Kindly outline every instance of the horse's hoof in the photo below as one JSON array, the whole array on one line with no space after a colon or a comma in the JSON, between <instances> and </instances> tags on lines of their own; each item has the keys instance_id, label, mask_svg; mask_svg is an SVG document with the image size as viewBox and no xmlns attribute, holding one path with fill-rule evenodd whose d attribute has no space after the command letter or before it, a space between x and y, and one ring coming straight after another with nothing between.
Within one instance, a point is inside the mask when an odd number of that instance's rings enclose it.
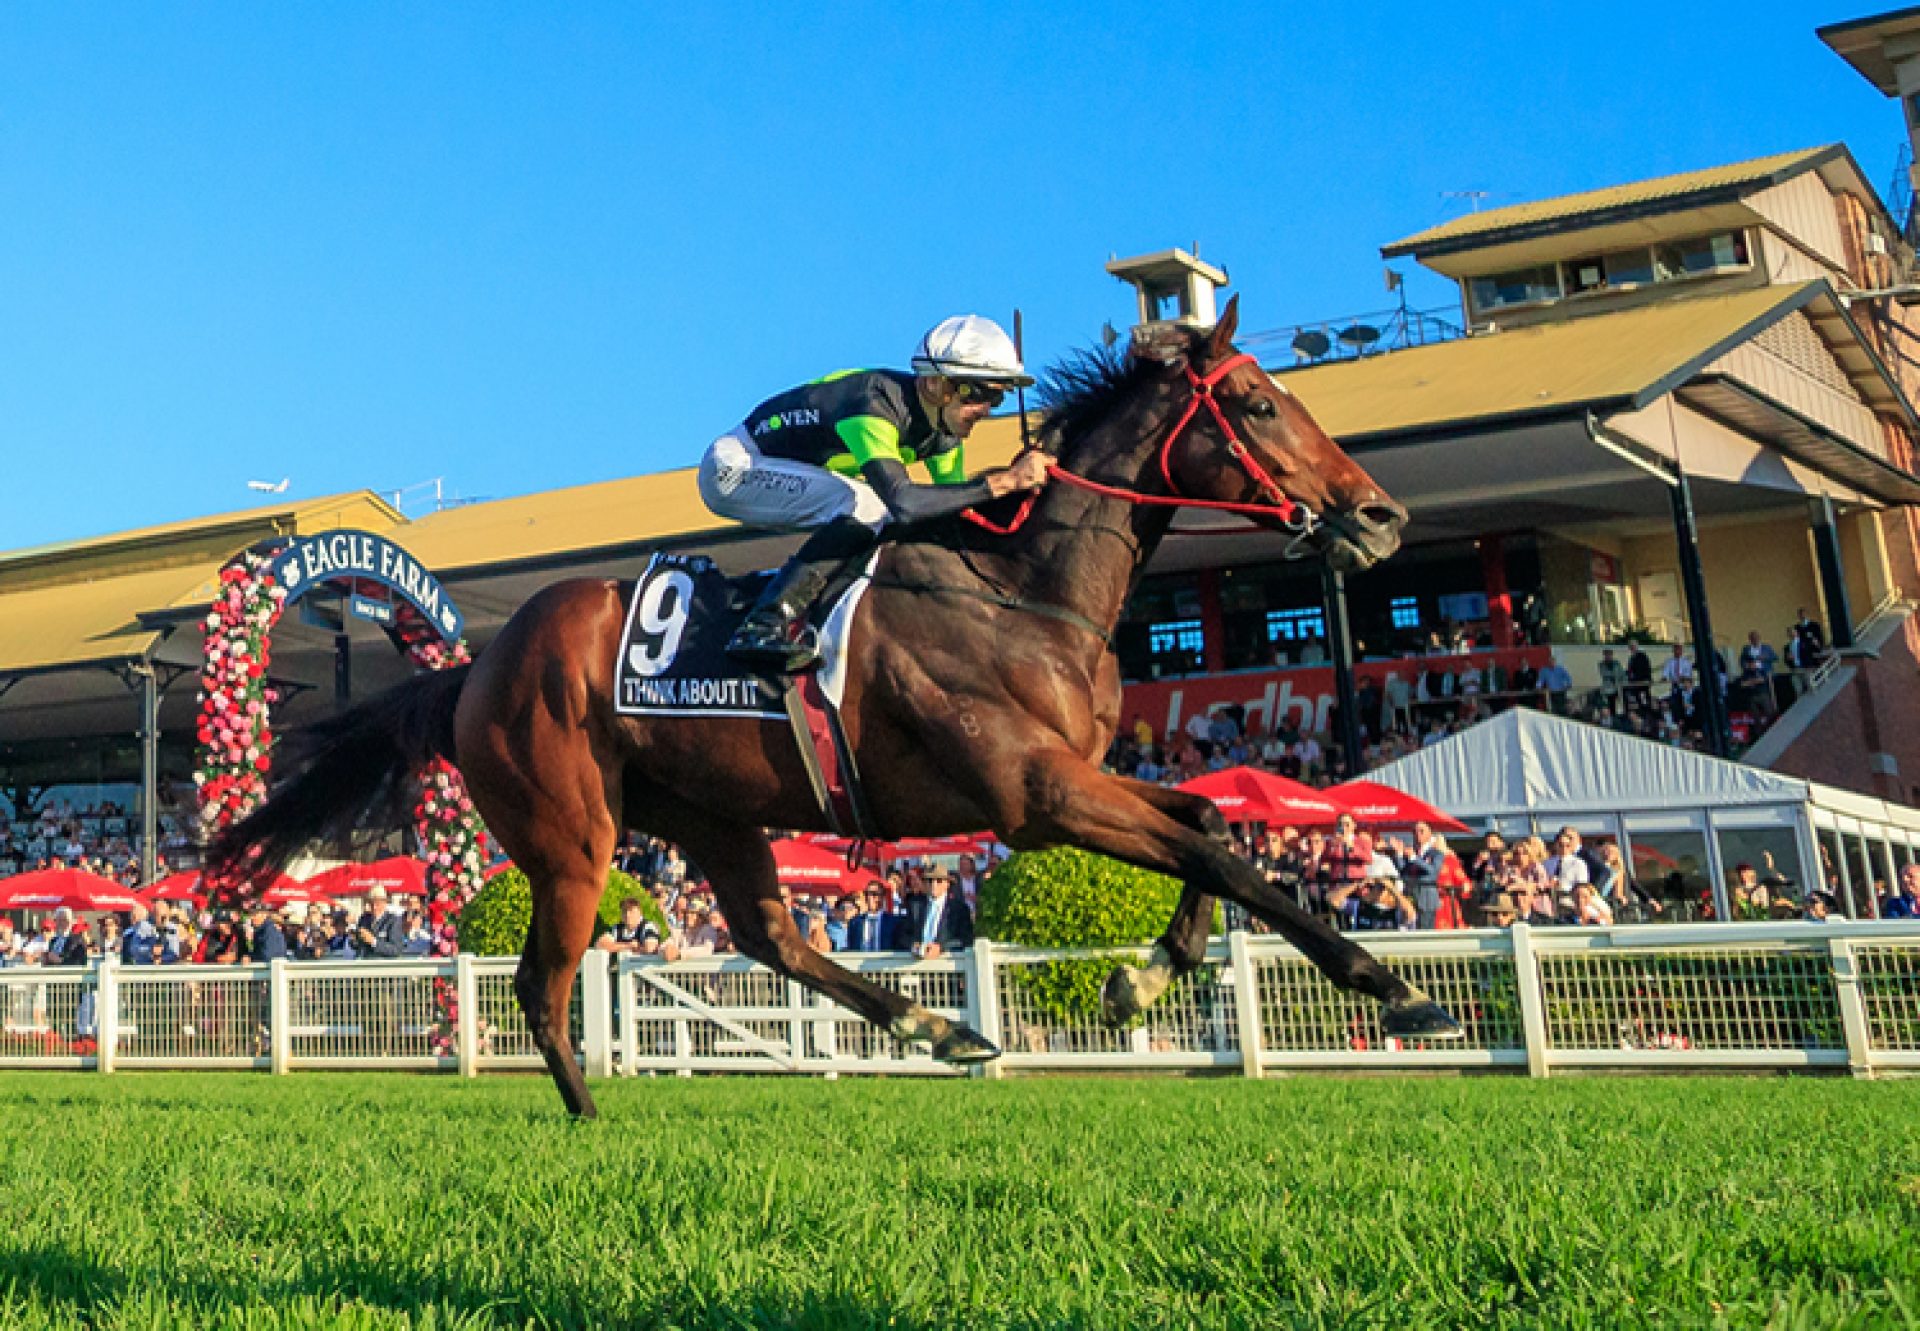
<instances>
[{"instance_id":1,"label":"horse's hoof","mask_svg":"<svg viewBox=\"0 0 1920 1331\"><path fill-rule=\"evenodd\" d=\"M1002 1050L968 1027L956 1024L943 1036L934 1042L931 1052L936 1059L952 1064L969 1064L988 1061L999 1057Z\"/></svg>"},{"instance_id":2,"label":"horse's hoof","mask_svg":"<svg viewBox=\"0 0 1920 1331\"><path fill-rule=\"evenodd\" d=\"M1405 1039L1436 1040L1451 1040L1464 1038L1464 1028L1441 1007L1430 999L1419 998L1387 1006L1382 1017L1382 1029L1386 1035Z\"/></svg>"},{"instance_id":3,"label":"horse's hoof","mask_svg":"<svg viewBox=\"0 0 1920 1331\"><path fill-rule=\"evenodd\" d=\"M1133 967L1119 964L1107 977L1102 990L1102 1015L1106 1024L1113 1027L1124 1027L1143 1011L1138 999L1136 984L1137 970Z\"/></svg>"}]
</instances>

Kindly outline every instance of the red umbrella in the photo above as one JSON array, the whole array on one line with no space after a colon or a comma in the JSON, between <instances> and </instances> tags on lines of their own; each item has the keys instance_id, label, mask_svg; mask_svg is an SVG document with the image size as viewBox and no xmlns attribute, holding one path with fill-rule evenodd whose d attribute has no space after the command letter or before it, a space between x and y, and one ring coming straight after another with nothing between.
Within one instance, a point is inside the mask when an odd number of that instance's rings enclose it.
<instances>
[{"instance_id":1,"label":"red umbrella","mask_svg":"<svg viewBox=\"0 0 1920 1331\"><path fill-rule=\"evenodd\" d=\"M782 885L801 891L842 895L857 888L870 876L862 871L849 869L844 855L815 844L797 839L783 839L772 843L778 879Z\"/></svg>"},{"instance_id":2,"label":"red umbrella","mask_svg":"<svg viewBox=\"0 0 1920 1331\"><path fill-rule=\"evenodd\" d=\"M169 875L140 890L138 894L149 903L157 901L184 902L198 908L207 904L210 895L203 888L200 870L185 870Z\"/></svg>"},{"instance_id":3,"label":"red umbrella","mask_svg":"<svg viewBox=\"0 0 1920 1331\"><path fill-rule=\"evenodd\" d=\"M384 888L389 896L419 895L424 892L426 867L423 861L411 857L397 856L366 863L349 862L315 875L303 883L309 897L340 898L363 898L375 887Z\"/></svg>"},{"instance_id":4,"label":"red umbrella","mask_svg":"<svg viewBox=\"0 0 1920 1331\"><path fill-rule=\"evenodd\" d=\"M994 838L988 832L932 838L905 838L893 841L867 843L866 855L878 863L887 864L900 859L928 856L969 855L984 863ZM853 844L850 838L814 833L797 838L819 847L845 854Z\"/></svg>"},{"instance_id":5,"label":"red umbrella","mask_svg":"<svg viewBox=\"0 0 1920 1331\"><path fill-rule=\"evenodd\" d=\"M1230 823L1250 823L1254 822L1308 827L1333 825L1344 810L1327 798L1324 792L1261 769L1241 766L1207 774L1179 785L1177 789L1209 798Z\"/></svg>"},{"instance_id":6,"label":"red umbrella","mask_svg":"<svg viewBox=\"0 0 1920 1331\"><path fill-rule=\"evenodd\" d=\"M53 910L64 907L77 912L129 911L140 902L130 891L117 882L80 869L61 868L33 871L0 881L0 910Z\"/></svg>"},{"instance_id":7,"label":"red umbrella","mask_svg":"<svg viewBox=\"0 0 1920 1331\"><path fill-rule=\"evenodd\" d=\"M197 909L205 907L212 898L206 888L200 870L178 872L161 879L138 893L149 904L160 901L184 903ZM294 897L304 900L309 893L295 880L283 874L276 876L261 895L262 899L277 893L285 895L290 889ZM253 895L250 889L242 892L243 898L250 899Z\"/></svg>"},{"instance_id":8,"label":"red umbrella","mask_svg":"<svg viewBox=\"0 0 1920 1331\"><path fill-rule=\"evenodd\" d=\"M1410 827L1416 823L1426 822L1437 832L1463 834L1471 831L1466 825L1417 798L1381 783L1354 779L1323 792L1328 799L1337 803L1365 827L1392 828Z\"/></svg>"}]
</instances>

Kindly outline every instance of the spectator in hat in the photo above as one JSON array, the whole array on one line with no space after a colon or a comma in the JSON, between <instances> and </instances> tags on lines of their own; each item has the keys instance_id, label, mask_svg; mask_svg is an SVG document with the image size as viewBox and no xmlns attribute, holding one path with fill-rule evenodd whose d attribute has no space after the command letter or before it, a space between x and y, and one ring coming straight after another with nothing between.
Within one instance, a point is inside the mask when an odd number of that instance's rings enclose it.
<instances>
[{"instance_id":1,"label":"spectator in hat","mask_svg":"<svg viewBox=\"0 0 1920 1331\"><path fill-rule=\"evenodd\" d=\"M406 905L401 915L404 940L404 955L415 957L424 957L432 954L435 944L435 936L423 907L415 900Z\"/></svg>"},{"instance_id":2,"label":"spectator in hat","mask_svg":"<svg viewBox=\"0 0 1920 1331\"><path fill-rule=\"evenodd\" d=\"M354 960L357 955L354 945L354 933L349 912L344 909L337 909L331 915L328 934L320 941L318 950L321 958L332 960Z\"/></svg>"},{"instance_id":3,"label":"spectator in hat","mask_svg":"<svg viewBox=\"0 0 1920 1331\"><path fill-rule=\"evenodd\" d=\"M388 893L384 887L375 884L367 893L367 910L363 913L353 934L354 955L364 958L392 959L406 955L405 923L402 917L390 911Z\"/></svg>"},{"instance_id":4,"label":"spectator in hat","mask_svg":"<svg viewBox=\"0 0 1920 1331\"><path fill-rule=\"evenodd\" d=\"M1837 901L1831 894L1823 890L1816 890L1808 894L1801 918L1809 922L1824 923L1831 920L1842 921L1846 918Z\"/></svg>"},{"instance_id":5,"label":"spectator in hat","mask_svg":"<svg viewBox=\"0 0 1920 1331\"><path fill-rule=\"evenodd\" d=\"M907 899L905 936L914 955L923 958L937 958L945 953L970 948L974 938L972 914L965 901L951 893L952 873L943 866L935 866L924 874L926 891Z\"/></svg>"},{"instance_id":6,"label":"spectator in hat","mask_svg":"<svg viewBox=\"0 0 1920 1331\"><path fill-rule=\"evenodd\" d=\"M1481 913L1487 926L1497 928L1510 928L1519 918L1519 908L1512 894L1504 890L1499 890L1484 898L1481 904Z\"/></svg>"}]
</instances>

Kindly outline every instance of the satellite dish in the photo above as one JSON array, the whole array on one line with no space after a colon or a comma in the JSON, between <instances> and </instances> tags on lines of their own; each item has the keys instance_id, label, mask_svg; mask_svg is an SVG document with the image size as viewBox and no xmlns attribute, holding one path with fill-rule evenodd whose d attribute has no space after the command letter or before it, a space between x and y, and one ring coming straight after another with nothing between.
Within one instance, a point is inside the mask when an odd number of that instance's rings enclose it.
<instances>
[{"instance_id":1,"label":"satellite dish","mask_svg":"<svg viewBox=\"0 0 1920 1331\"><path fill-rule=\"evenodd\" d=\"M1356 324L1340 331L1337 335L1340 341L1362 352L1379 341L1382 335L1380 330L1374 326L1363 324Z\"/></svg>"},{"instance_id":2,"label":"satellite dish","mask_svg":"<svg viewBox=\"0 0 1920 1331\"><path fill-rule=\"evenodd\" d=\"M1300 332L1292 339L1291 346L1296 355L1306 360L1317 360L1327 355L1333 345L1325 332L1311 329Z\"/></svg>"},{"instance_id":3,"label":"satellite dish","mask_svg":"<svg viewBox=\"0 0 1920 1331\"><path fill-rule=\"evenodd\" d=\"M1119 339L1117 331L1110 321L1103 324L1101 336L1103 345L1110 348L1116 344Z\"/></svg>"}]
</instances>

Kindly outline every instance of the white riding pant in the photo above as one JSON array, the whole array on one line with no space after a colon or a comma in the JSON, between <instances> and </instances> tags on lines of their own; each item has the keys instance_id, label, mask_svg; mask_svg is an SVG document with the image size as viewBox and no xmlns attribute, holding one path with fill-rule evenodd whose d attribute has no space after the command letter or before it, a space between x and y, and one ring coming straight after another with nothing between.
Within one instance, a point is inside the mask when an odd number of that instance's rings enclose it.
<instances>
[{"instance_id":1,"label":"white riding pant","mask_svg":"<svg viewBox=\"0 0 1920 1331\"><path fill-rule=\"evenodd\" d=\"M755 445L745 424L713 441L702 458L697 475L700 496L713 512L750 526L786 530L808 530L848 516L878 533L890 519L890 513L876 492L862 480L806 463L765 457Z\"/></svg>"}]
</instances>

